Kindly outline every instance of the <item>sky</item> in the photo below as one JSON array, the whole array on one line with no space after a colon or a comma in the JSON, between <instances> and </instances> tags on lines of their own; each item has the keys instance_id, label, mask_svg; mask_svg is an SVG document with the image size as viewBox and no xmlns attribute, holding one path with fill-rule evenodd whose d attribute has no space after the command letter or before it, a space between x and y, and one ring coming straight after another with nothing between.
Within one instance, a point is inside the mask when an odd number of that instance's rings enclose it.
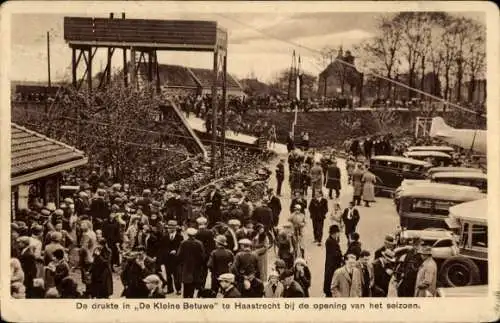
<instances>
[{"instance_id":1,"label":"sky","mask_svg":"<svg viewBox=\"0 0 500 323\"><path fill-rule=\"evenodd\" d=\"M226 13L222 14L206 13L149 13L145 16L127 12L127 18L205 20L216 21L228 31L229 42L228 47L228 72L239 78L244 78L252 75L265 82L270 81L281 71L290 67L293 49L301 55L303 70L317 76L324 66L319 63L319 55L315 52L287 43L291 42L317 50L325 47L350 49L356 44L373 36L375 31L376 22L381 13L346 12L266 13ZM23 81L47 81L47 57L46 32L50 31L51 77L53 81L71 78L71 52L63 38L63 14L16 14L12 16L11 41L12 50L11 59L11 79ZM212 68L212 55L208 53L176 52L159 52L159 63L181 65L204 68ZM96 55L93 68L96 72L105 67L106 55L105 49L100 49ZM97 17L106 18L106 15L95 15L85 13L67 15L72 16ZM461 15L481 20L481 14L466 13ZM113 64L116 69L120 63L121 59L116 58ZM120 13L116 12L114 17L119 17Z\"/></svg>"}]
</instances>

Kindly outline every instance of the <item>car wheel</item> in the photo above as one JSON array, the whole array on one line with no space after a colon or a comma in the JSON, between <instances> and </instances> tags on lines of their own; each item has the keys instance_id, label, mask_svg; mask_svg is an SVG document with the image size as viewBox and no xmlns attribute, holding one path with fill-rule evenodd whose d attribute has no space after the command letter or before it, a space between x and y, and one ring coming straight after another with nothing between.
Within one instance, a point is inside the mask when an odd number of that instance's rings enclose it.
<instances>
[{"instance_id":1,"label":"car wheel","mask_svg":"<svg viewBox=\"0 0 500 323\"><path fill-rule=\"evenodd\" d=\"M448 287L456 287L474 285L479 283L480 277L480 272L479 268L474 261L468 258L461 256L455 256L445 260L439 272L439 281Z\"/></svg>"}]
</instances>

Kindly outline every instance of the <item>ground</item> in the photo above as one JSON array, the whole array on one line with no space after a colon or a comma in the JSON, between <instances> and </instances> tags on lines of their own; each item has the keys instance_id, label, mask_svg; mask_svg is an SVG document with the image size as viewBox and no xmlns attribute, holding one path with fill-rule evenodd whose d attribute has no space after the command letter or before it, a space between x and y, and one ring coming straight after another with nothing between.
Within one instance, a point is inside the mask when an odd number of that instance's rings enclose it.
<instances>
[{"instance_id":1,"label":"ground","mask_svg":"<svg viewBox=\"0 0 500 323\"><path fill-rule=\"evenodd\" d=\"M398 218L392 200L387 198L380 198L368 208L361 206L359 209L361 219L358 225L358 231L360 235L363 249L367 249L373 254L376 249L383 245L383 241L386 234L394 231L398 225ZM325 250L324 243L321 247L313 243L312 224L309 216L305 230L305 257L308 263L312 276L310 292L310 297L323 297L323 278L324 272ZM352 186L347 184L347 176L345 168L344 160L339 159L338 164L342 172L342 187L340 199L340 204L342 208L346 207L352 198ZM280 224L283 224L289 216L290 195L290 191L287 179L288 175L288 170L283 184L281 201L283 207L283 211L280 218ZM122 290L122 285L118 274L114 274L114 291L113 298L120 297ZM268 265L271 266L276 258L275 252L271 249L268 253ZM323 242L327 238L330 222L326 218L324 226ZM346 239L344 235L341 235L341 247L344 253L346 249ZM276 183L274 175L271 178L271 187L275 187ZM79 270L72 275L80 282ZM334 200L329 200L329 210L333 208ZM270 167L274 170L277 159L271 163ZM281 153L284 151L282 145L276 150ZM180 297L175 295L169 295L169 297ZM208 278L207 284L211 284ZM310 199L310 190L309 195L308 199ZM287 171L289 167L285 167Z\"/></svg>"}]
</instances>

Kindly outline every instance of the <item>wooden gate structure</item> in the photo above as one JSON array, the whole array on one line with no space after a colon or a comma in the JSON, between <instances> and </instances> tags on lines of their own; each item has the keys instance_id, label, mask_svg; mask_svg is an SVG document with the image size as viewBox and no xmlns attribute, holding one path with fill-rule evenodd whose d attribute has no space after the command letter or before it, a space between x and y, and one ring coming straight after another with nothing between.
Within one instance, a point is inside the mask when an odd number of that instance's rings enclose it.
<instances>
[{"instance_id":1,"label":"wooden gate structure","mask_svg":"<svg viewBox=\"0 0 500 323\"><path fill-rule=\"evenodd\" d=\"M86 80L88 91L92 93L93 59L98 49L107 49L107 62L98 86L102 87L111 82L111 69L113 56L118 49L123 51L123 81L126 86L138 87L138 74L141 64L145 66L148 82L154 82L158 94L161 89L157 55L157 51L186 51L213 52L213 72L214 77L212 87L212 129L218 129L217 121L219 100L218 95L218 89L222 89L220 104L222 117L221 133L224 134L226 127L225 120L227 100L226 96L227 78L227 31L214 21L164 20L140 19L126 19L124 12L121 19L114 19L113 14L108 18L64 17L64 39L72 50L72 85L79 89ZM217 138L217 131L212 132L212 169L216 172L218 168L223 168L225 157L225 137ZM79 78L77 71L81 63L85 67L83 75ZM217 147L220 143L220 152L221 162L217 161ZM126 57L130 51L130 66Z\"/></svg>"},{"instance_id":2,"label":"wooden gate structure","mask_svg":"<svg viewBox=\"0 0 500 323\"><path fill-rule=\"evenodd\" d=\"M428 117L418 117L416 118L415 127L415 138L424 137L428 137L430 132L430 130L432 123L432 118Z\"/></svg>"}]
</instances>

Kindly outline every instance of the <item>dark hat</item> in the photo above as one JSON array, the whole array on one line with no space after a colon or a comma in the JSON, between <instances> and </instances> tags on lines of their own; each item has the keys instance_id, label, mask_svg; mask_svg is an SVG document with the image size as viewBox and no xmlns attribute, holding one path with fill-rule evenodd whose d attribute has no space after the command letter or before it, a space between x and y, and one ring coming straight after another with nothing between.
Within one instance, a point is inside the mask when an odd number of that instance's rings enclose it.
<instances>
[{"instance_id":1,"label":"dark hat","mask_svg":"<svg viewBox=\"0 0 500 323\"><path fill-rule=\"evenodd\" d=\"M292 270L287 269L283 271L280 276L280 280L283 280L291 276L294 276L294 274Z\"/></svg>"},{"instance_id":2,"label":"dark hat","mask_svg":"<svg viewBox=\"0 0 500 323\"><path fill-rule=\"evenodd\" d=\"M386 235L385 237L385 241L386 243L395 244L394 237L391 235Z\"/></svg>"},{"instance_id":3,"label":"dark hat","mask_svg":"<svg viewBox=\"0 0 500 323\"><path fill-rule=\"evenodd\" d=\"M284 260L280 259L276 259L274 263L275 268L286 268L286 264Z\"/></svg>"},{"instance_id":4,"label":"dark hat","mask_svg":"<svg viewBox=\"0 0 500 323\"><path fill-rule=\"evenodd\" d=\"M329 228L329 233L330 235L335 233L339 233L340 231L339 227L337 226L339 225L331 225Z\"/></svg>"}]
</instances>

